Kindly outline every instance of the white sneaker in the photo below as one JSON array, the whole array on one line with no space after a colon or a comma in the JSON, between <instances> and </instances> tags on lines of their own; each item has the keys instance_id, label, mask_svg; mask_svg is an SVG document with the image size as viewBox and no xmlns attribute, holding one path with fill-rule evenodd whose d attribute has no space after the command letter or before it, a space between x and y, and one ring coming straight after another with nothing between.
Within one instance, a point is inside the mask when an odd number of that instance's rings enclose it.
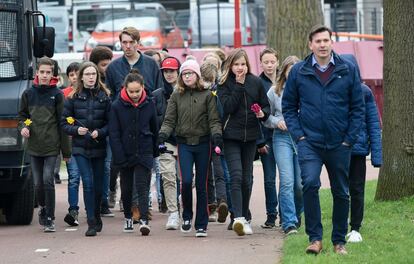
<instances>
[{"instance_id":1,"label":"white sneaker","mask_svg":"<svg viewBox=\"0 0 414 264\"><path fill-rule=\"evenodd\" d=\"M355 243L362 242L362 237L360 233L354 230L351 231L351 232L346 235L347 238L348 236L347 242L351 243Z\"/></svg>"},{"instance_id":2,"label":"white sneaker","mask_svg":"<svg viewBox=\"0 0 414 264\"><path fill-rule=\"evenodd\" d=\"M174 212L170 213L166 224L166 230L177 230L179 227L179 215L177 210L176 212Z\"/></svg>"},{"instance_id":3,"label":"white sneaker","mask_svg":"<svg viewBox=\"0 0 414 264\"><path fill-rule=\"evenodd\" d=\"M245 234L245 223L246 221L244 217L237 217L239 218L235 218L233 224L232 229L236 232L238 236L244 236Z\"/></svg>"},{"instance_id":4,"label":"white sneaker","mask_svg":"<svg viewBox=\"0 0 414 264\"><path fill-rule=\"evenodd\" d=\"M208 221L209 222L217 222L218 216L218 215L217 211L212 212L209 216Z\"/></svg>"},{"instance_id":5,"label":"white sneaker","mask_svg":"<svg viewBox=\"0 0 414 264\"><path fill-rule=\"evenodd\" d=\"M248 221L245 221L244 227L244 231L245 235L252 235L253 233L253 231L251 225Z\"/></svg>"}]
</instances>

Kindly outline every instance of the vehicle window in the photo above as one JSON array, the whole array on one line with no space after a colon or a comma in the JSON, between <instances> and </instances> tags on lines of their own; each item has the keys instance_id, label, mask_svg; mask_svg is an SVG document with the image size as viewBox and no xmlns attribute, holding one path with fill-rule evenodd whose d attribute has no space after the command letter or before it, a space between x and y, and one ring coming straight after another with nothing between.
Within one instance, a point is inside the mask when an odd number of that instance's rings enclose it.
<instances>
[{"instance_id":1,"label":"vehicle window","mask_svg":"<svg viewBox=\"0 0 414 264\"><path fill-rule=\"evenodd\" d=\"M200 15L201 17L201 27L204 29L213 30L217 30L218 25L216 24L218 23L217 18L217 9L213 8L213 9L203 9ZM220 28L223 29L233 29L234 27L234 12L232 9L226 8L220 8ZM197 25L197 21L195 21L196 26Z\"/></svg>"},{"instance_id":2,"label":"vehicle window","mask_svg":"<svg viewBox=\"0 0 414 264\"><path fill-rule=\"evenodd\" d=\"M109 8L105 9L96 9L78 10L77 25L78 30L81 31L87 31L88 29L92 29L96 27L98 23L102 21L105 17L111 16L111 14L116 13L118 13L122 11L125 11L125 8L114 8L112 9Z\"/></svg>"},{"instance_id":3,"label":"vehicle window","mask_svg":"<svg viewBox=\"0 0 414 264\"><path fill-rule=\"evenodd\" d=\"M17 26L17 22L16 18L18 13L12 12L5 12L0 11L0 78L13 78L18 76L19 72L19 52L17 40L18 38Z\"/></svg>"},{"instance_id":4,"label":"vehicle window","mask_svg":"<svg viewBox=\"0 0 414 264\"><path fill-rule=\"evenodd\" d=\"M156 17L144 16L146 17L130 17L105 21L98 24L95 30L97 32L103 32L122 31L123 28L129 26L135 26L138 30L145 31L155 31L159 29L159 19Z\"/></svg>"}]
</instances>

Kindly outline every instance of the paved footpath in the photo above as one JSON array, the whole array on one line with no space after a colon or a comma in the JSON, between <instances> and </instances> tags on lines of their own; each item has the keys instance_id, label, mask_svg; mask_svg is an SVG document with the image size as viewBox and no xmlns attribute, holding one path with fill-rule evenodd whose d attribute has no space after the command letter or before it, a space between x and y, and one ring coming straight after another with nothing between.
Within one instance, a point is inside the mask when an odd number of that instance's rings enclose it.
<instances>
[{"instance_id":1,"label":"paved footpath","mask_svg":"<svg viewBox=\"0 0 414 264\"><path fill-rule=\"evenodd\" d=\"M227 224L209 223L207 238L195 238L193 233L185 235L178 231L167 231L163 229L168 215L158 213L154 206L154 219L151 223L151 234L147 237L140 236L137 230L131 234L122 233L123 223L123 214L115 208L115 218L104 218L104 224L103 231L96 237L85 237L86 223L85 212L81 209L80 226L76 229L68 229L63 220L67 206L67 181L57 186L56 227L58 232L50 234L43 233L37 222L37 214L35 214L34 220L30 226L12 226L0 225L0 263L100 263L152 263L182 264L193 263L201 264L240 263L279 263L282 252L283 235L279 229L265 230L259 227L265 220L263 184L263 178L260 163L256 163L254 185L251 203L251 209L253 217L253 236L238 237L231 231L226 230ZM377 177L379 171L368 164L368 179L372 179ZM324 187L329 186L325 171L322 182Z\"/></svg>"}]
</instances>

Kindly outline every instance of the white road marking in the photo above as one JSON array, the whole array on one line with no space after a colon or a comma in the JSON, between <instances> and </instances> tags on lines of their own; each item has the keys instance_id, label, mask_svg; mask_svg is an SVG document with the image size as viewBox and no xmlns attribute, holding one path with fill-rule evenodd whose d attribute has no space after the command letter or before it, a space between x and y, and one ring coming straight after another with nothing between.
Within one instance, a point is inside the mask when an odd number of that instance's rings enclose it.
<instances>
[{"instance_id":1,"label":"white road marking","mask_svg":"<svg viewBox=\"0 0 414 264\"><path fill-rule=\"evenodd\" d=\"M41 249L36 249L35 252L38 253L44 252L48 252L50 250L47 248L39 248Z\"/></svg>"}]
</instances>

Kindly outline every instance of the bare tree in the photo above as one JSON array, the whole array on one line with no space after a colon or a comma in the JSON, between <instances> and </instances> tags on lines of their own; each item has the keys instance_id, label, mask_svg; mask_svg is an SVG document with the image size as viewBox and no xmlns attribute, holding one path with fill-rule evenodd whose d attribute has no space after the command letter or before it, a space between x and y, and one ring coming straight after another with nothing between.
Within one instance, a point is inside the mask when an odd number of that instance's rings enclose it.
<instances>
[{"instance_id":1,"label":"bare tree","mask_svg":"<svg viewBox=\"0 0 414 264\"><path fill-rule=\"evenodd\" d=\"M412 58L414 58L414 51L413 47L414 39L414 25L412 21L412 17L414 8L414 1L398 1L384 0L384 65L383 69L384 83L383 135L383 166L380 171L376 195L376 200L395 200L407 196L414 195L414 93L414 68L412 64Z\"/></svg>"},{"instance_id":2,"label":"bare tree","mask_svg":"<svg viewBox=\"0 0 414 264\"><path fill-rule=\"evenodd\" d=\"M279 51L281 60L290 55L295 55L303 59L309 53L307 37L308 32L314 25L323 23L323 17L321 4L321 0L267 0L267 45L274 48Z\"/></svg>"}]
</instances>

